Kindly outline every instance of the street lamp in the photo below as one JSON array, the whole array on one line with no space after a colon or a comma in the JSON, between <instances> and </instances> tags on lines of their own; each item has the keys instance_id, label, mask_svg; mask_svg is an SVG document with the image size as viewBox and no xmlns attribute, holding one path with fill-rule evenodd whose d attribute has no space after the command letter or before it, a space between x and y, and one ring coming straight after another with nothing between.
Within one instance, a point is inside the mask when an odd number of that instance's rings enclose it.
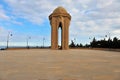
<instances>
[{"instance_id":1,"label":"street lamp","mask_svg":"<svg viewBox=\"0 0 120 80\"><path fill-rule=\"evenodd\" d=\"M9 40L10 36L11 36L13 35L9 32L8 31L7 40L7 48L6 46L7 50L9 45Z\"/></svg>"},{"instance_id":2,"label":"street lamp","mask_svg":"<svg viewBox=\"0 0 120 80\"><path fill-rule=\"evenodd\" d=\"M45 38L43 36L43 47L44 49L44 44Z\"/></svg>"},{"instance_id":3,"label":"street lamp","mask_svg":"<svg viewBox=\"0 0 120 80\"><path fill-rule=\"evenodd\" d=\"M89 37L89 41L90 39L89 44L91 49L92 47L92 42L94 41L90 41L95 38L93 37Z\"/></svg>"},{"instance_id":4,"label":"street lamp","mask_svg":"<svg viewBox=\"0 0 120 80\"><path fill-rule=\"evenodd\" d=\"M77 38L74 38L75 46L77 44L76 39Z\"/></svg>"},{"instance_id":5,"label":"street lamp","mask_svg":"<svg viewBox=\"0 0 120 80\"><path fill-rule=\"evenodd\" d=\"M109 46L109 50L111 47L111 35L109 31L108 34L108 38L109 36L108 40Z\"/></svg>"},{"instance_id":6,"label":"street lamp","mask_svg":"<svg viewBox=\"0 0 120 80\"><path fill-rule=\"evenodd\" d=\"M31 39L31 37L27 37L27 47L29 50L29 39Z\"/></svg>"}]
</instances>

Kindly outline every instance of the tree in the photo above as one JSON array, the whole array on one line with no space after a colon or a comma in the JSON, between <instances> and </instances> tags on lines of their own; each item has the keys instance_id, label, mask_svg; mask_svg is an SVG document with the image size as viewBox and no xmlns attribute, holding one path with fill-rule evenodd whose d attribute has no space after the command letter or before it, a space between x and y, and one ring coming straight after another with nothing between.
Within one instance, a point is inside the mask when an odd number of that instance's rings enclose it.
<instances>
[{"instance_id":1,"label":"tree","mask_svg":"<svg viewBox=\"0 0 120 80\"><path fill-rule=\"evenodd\" d=\"M109 38L107 42L107 48L112 48L112 44L113 46L112 41L110 38Z\"/></svg>"},{"instance_id":2,"label":"tree","mask_svg":"<svg viewBox=\"0 0 120 80\"><path fill-rule=\"evenodd\" d=\"M80 43L79 47L83 47L84 46Z\"/></svg>"},{"instance_id":3,"label":"tree","mask_svg":"<svg viewBox=\"0 0 120 80\"><path fill-rule=\"evenodd\" d=\"M105 39L101 40L99 40L97 41L94 37L93 40L91 43L91 47L100 48L120 48L120 40L116 37L113 38L113 40L109 37L110 38L106 41Z\"/></svg>"},{"instance_id":4,"label":"tree","mask_svg":"<svg viewBox=\"0 0 120 80\"><path fill-rule=\"evenodd\" d=\"M116 37L113 38L113 43L112 47L115 48L119 48L119 45L118 38Z\"/></svg>"},{"instance_id":5,"label":"tree","mask_svg":"<svg viewBox=\"0 0 120 80\"><path fill-rule=\"evenodd\" d=\"M75 44L73 40L71 40L71 44L68 46L72 47L75 47Z\"/></svg>"},{"instance_id":6,"label":"tree","mask_svg":"<svg viewBox=\"0 0 120 80\"><path fill-rule=\"evenodd\" d=\"M92 43L91 41L91 47L97 47L96 41L97 42L94 36Z\"/></svg>"},{"instance_id":7,"label":"tree","mask_svg":"<svg viewBox=\"0 0 120 80\"><path fill-rule=\"evenodd\" d=\"M85 44L86 49L87 48L90 48L90 45L89 44Z\"/></svg>"}]
</instances>

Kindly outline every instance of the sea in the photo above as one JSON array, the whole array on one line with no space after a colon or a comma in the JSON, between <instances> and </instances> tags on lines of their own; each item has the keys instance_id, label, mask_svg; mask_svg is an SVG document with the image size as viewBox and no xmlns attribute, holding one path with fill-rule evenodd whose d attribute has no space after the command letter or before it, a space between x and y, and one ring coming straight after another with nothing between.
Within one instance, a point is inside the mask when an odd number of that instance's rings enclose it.
<instances>
[{"instance_id":1,"label":"sea","mask_svg":"<svg viewBox=\"0 0 120 80\"><path fill-rule=\"evenodd\" d=\"M25 48L27 46L9 46L9 48ZM6 49L8 47L6 46L0 46L0 49Z\"/></svg>"},{"instance_id":2,"label":"sea","mask_svg":"<svg viewBox=\"0 0 120 80\"><path fill-rule=\"evenodd\" d=\"M5 48L7 47L5 46L0 46L0 49Z\"/></svg>"},{"instance_id":3,"label":"sea","mask_svg":"<svg viewBox=\"0 0 120 80\"><path fill-rule=\"evenodd\" d=\"M9 48L28 48L25 46L9 46ZM42 48L42 46L29 46L29 48ZM3 50L7 48L7 46L0 46L0 50ZM44 46L44 48L49 48L49 46Z\"/></svg>"}]
</instances>

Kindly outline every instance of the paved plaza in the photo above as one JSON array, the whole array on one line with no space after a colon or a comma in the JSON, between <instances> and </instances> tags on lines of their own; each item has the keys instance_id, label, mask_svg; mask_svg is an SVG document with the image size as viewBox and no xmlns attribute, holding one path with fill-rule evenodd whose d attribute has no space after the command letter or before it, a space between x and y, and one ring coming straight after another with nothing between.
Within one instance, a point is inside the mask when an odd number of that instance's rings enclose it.
<instances>
[{"instance_id":1,"label":"paved plaza","mask_svg":"<svg viewBox=\"0 0 120 80\"><path fill-rule=\"evenodd\" d=\"M120 80L120 52L107 51L97 50L87 50L77 49L63 50L59 50L41 49L27 49L25 50L6 50L0 51L0 80Z\"/></svg>"}]
</instances>

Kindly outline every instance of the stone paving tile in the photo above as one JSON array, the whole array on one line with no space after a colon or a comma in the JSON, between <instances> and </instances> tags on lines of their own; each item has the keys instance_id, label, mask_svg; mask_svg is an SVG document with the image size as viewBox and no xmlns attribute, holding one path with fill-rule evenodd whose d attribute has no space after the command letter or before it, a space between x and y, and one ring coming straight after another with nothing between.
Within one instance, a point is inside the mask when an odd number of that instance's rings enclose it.
<instances>
[{"instance_id":1,"label":"stone paving tile","mask_svg":"<svg viewBox=\"0 0 120 80\"><path fill-rule=\"evenodd\" d=\"M120 54L119 52L115 52L95 50L48 50L44 50L38 49L34 50L30 49L31 50L12 50L0 51L0 80L120 80Z\"/></svg>"}]
</instances>

